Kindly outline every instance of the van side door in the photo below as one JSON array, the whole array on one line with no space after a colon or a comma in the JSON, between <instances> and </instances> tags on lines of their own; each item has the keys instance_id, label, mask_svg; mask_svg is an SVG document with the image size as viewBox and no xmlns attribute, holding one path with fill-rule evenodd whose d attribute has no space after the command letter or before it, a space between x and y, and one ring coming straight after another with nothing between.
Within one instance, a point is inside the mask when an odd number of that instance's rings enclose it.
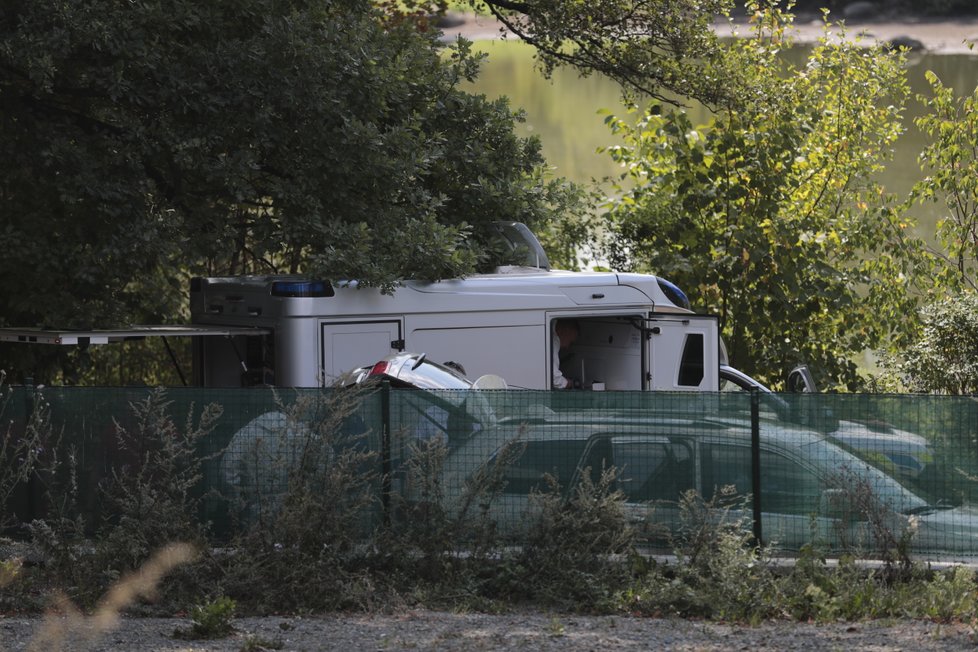
<instances>
[{"instance_id":1,"label":"van side door","mask_svg":"<svg viewBox=\"0 0 978 652\"><path fill-rule=\"evenodd\" d=\"M719 357L720 345L718 319L714 316L689 314L681 315L652 314L646 322L647 352L646 389L657 391L692 391L719 392Z\"/></svg>"},{"instance_id":2,"label":"van side door","mask_svg":"<svg viewBox=\"0 0 978 652\"><path fill-rule=\"evenodd\" d=\"M404 349L401 320L364 320L360 321L343 321L321 322L321 350L322 354L321 367L324 386L329 386L344 373L361 366L373 364L390 354Z\"/></svg>"}]
</instances>

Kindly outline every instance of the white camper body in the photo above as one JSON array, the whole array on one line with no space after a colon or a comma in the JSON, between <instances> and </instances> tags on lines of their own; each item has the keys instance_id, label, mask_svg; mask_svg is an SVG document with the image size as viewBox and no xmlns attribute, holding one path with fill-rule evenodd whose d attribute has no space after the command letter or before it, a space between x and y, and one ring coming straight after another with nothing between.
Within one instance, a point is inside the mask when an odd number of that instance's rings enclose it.
<instances>
[{"instance_id":1,"label":"white camper body","mask_svg":"<svg viewBox=\"0 0 978 652\"><path fill-rule=\"evenodd\" d=\"M191 316L194 327L255 329L253 335L237 333L220 338L198 338L195 353L195 381L203 386L233 386L267 384L290 387L328 386L348 370L374 363L390 353L404 350L424 353L435 362L461 362L470 378L492 373L505 379L511 388L551 389L554 322L558 319L575 319L580 334L560 368L586 390L596 383L608 390L718 391L720 342L716 318L695 314L671 299L684 298L672 285L652 275L553 271L518 267L500 273L436 282L406 281L391 294L357 286L356 282L329 284L298 277L274 276L195 278L191 287Z\"/></svg>"},{"instance_id":2,"label":"white camper body","mask_svg":"<svg viewBox=\"0 0 978 652\"><path fill-rule=\"evenodd\" d=\"M621 390L719 391L722 347L716 318L692 313L686 296L671 283L652 275L605 272L552 271L541 244L523 223L511 222L494 223L501 242L523 266L500 268L497 273L437 282L404 281L390 294L352 282L333 283L297 276L247 276L194 278L190 288L191 326L147 326L87 332L0 328L0 341L13 342L87 345L153 337L191 336L194 342L194 384L209 387L257 386L308 387L330 386L346 372L371 364L398 350L425 354L434 362L460 362L469 377L501 376L511 388L552 389L555 357L559 357L559 373L583 388ZM556 352L554 326L558 319L572 319L578 326L577 340L565 352Z\"/></svg>"}]
</instances>

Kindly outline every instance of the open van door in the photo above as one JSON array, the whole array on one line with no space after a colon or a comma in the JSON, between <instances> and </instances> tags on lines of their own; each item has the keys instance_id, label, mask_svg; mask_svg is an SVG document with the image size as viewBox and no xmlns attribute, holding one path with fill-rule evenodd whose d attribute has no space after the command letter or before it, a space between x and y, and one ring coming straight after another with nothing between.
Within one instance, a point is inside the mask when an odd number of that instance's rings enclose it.
<instances>
[{"instance_id":1,"label":"open van door","mask_svg":"<svg viewBox=\"0 0 978 652\"><path fill-rule=\"evenodd\" d=\"M646 382L646 389L662 391L688 391L719 392L719 366L720 344L718 321L715 316L687 314L683 315L652 315L646 322L645 329L648 346Z\"/></svg>"}]
</instances>

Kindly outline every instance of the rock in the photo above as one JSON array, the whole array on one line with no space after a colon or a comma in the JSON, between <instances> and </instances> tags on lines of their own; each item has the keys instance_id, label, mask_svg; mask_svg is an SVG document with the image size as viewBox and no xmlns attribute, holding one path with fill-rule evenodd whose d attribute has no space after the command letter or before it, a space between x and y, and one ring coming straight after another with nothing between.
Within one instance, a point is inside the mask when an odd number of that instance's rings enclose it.
<instances>
[{"instance_id":1,"label":"rock","mask_svg":"<svg viewBox=\"0 0 978 652\"><path fill-rule=\"evenodd\" d=\"M889 46L893 49L901 48L902 47L910 50L921 51L926 49L923 43L919 40L906 35L901 35L889 40Z\"/></svg>"},{"instance_id":2,"label":"rock","mask_svg":"<svg viewBox=\"0 0 978 652\"><path fill-rule=\"evenodd\" d=\"M434 22L433 20L435 26L443 29L458 27L466 23L466 15L456 12L447 12L446 14L435 17Z\"/></svg>"},{"instance_id":3,"label":"rock","mask_svg":"<svg viewBox=\"0 0 978 652\"><path fill-rule=\"evenodd\" d=\"M842 11L842 18L848 20L867 20L879 17L880 11L876 4L872 2L862 1L857 1L849 4L844 7Z\"/></svg>"}]
</instances>

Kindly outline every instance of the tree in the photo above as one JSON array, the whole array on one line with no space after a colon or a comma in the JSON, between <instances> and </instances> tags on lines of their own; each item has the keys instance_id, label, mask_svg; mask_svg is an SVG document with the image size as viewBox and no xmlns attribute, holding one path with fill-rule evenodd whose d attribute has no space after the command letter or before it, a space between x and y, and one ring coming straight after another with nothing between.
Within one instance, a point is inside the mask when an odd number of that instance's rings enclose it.
<instances>
[{"instance_id":1,"label":"tree","mask_svg":"<svg viewBox=\"0 0 978 652\"><path fill-rule=\"evenodd\" d=\"M978 243L978 89L968 96L961 96L947 86L932 72L927 72L930 94L917 96L929 111L916 120L916 126L930 139L918 158L926 177L913 186L910 201L941 203L947 211L937 222L936 238L939 249L932 249L932 282L927 302L920 313L920 330L906 347L884 358L884 366L896 378L899 385L912 391L954 394L973 394L978 392L978 346Z\"/></svg>"},{"instance_id":2,"label":"tree","mask_svg":"<svg viewBox=\"0 0 978 652\"><path fill-rule=\"evenodd\" d=\"M668 101L688 97L707 103L722 102L737 85L731 82L737 69L726 67L722 46L711 25L718 16L728 16L734 5L733 0L599 0L588 2L573 0L470 0L475 7L483 5L515 35L535 47L540 61L547 73L559 65L571 65L584 74L601 73L621 83L624 89Z\"/></svg>"},{"instance_id":3,"label":"tree","mask_svg":"<svg viewBox=\"0 0 978 652\"><path fill-rule=\"evenodd\" d=\"M505 102L467 94L458 85L477 74L478 58L462 43L443 58L434 35L419 33L412 24L392 25L360 0L311 1L257 0L93 2L7 2L0 4L0 201L2 210L0 271L6 281L0 304L3 323L86 327L174 317L188 274L297 271L388 287L404 276L434 279L468 273L488 263L484 238L489 220L514 219L543 224L573 196L563 182L547 179L538 141L514 136L515 116Z\"/></svg>"},{"instance_id":4,"label":"tree","mask_svg":"<svg viewBox=\"0 0 978 652\"><path fill-rule=\"evenodd\" d=\"M943 249L934 254L942 264L937 267L937 285L956 291L978 289L978 281L975 276L978 265L978 88L968 97L958 97L952 88L945 86L933 72L927 72L927 79L931 86L931 95L918 97L930 111L916 120L916 125L931 139L920 155L920 162L927 176L913 187L912 198L917 201L943 203L948 213L937 222L937 240Z\"/></svg>"},{"instance_id":5,"label":"tree","mask_svg":"<svg viewBox=\"0 0 978 652\"><path fill-rule=\"evenodd\" d=\"M898 376L903 387L914 392L932 392L956 395L973 395L978 393L978 295L973 291L965 291L960 294L942 297L931 302L921 310L921 335L911 344L903 349L898 357L887 358L887 367Z\"/></svg>"},{"instance_id":6,"label":"tree","mask_svg":"<svg viewBox=\"0 0 978 652\"><path fill-rule=\"evenodd\" d=\"M793 366L804 361L820 373L820 386L858 388L860 379L854 357L865 350L901 344L915 314L912 288L918 244L910 234L910 222L873 178L901 130L900 116L907 91L901 54L844 39L830 43L827 38L814 48L805 67L791 68L777 54L790 44L783 35L791 17L775 11L761 14L756 36L730 45L728 60L748 81L753 94L718 108L710 124L693 127L685 113L652 105L636 124L609 116L608 123L623 143L609 151L629 171L608 214L611 243L607 255L614 266L658 273L683 287L701 310L718 314L732 365L776 386Z\"/></svg>"},{"instance_id":7,"label":"tree","mask_svg":"<svg viewBox=\"0 0 978 652\"><path fill-rule=\"evenodd\" d=\"M331 278L358 278L362 284L392 288L399 278L448 278L492 266L494 251L487 245L489 221L512 218L539 227L578 200L579 192L561 180L549 179L538 140L516 138L513 123L522 118L505 103L462 92L459 84L476 76L480 59L462 42L445 52L432 31L379 12L360 0L243 0L56 3L0 1L0 261L5 290L0 295L0 325L90 328L142 323L183 321L189 276L201 274L300 272ZM52 353L0 348L0 367L42 370Z\"/></svg>"}]
</instances>

